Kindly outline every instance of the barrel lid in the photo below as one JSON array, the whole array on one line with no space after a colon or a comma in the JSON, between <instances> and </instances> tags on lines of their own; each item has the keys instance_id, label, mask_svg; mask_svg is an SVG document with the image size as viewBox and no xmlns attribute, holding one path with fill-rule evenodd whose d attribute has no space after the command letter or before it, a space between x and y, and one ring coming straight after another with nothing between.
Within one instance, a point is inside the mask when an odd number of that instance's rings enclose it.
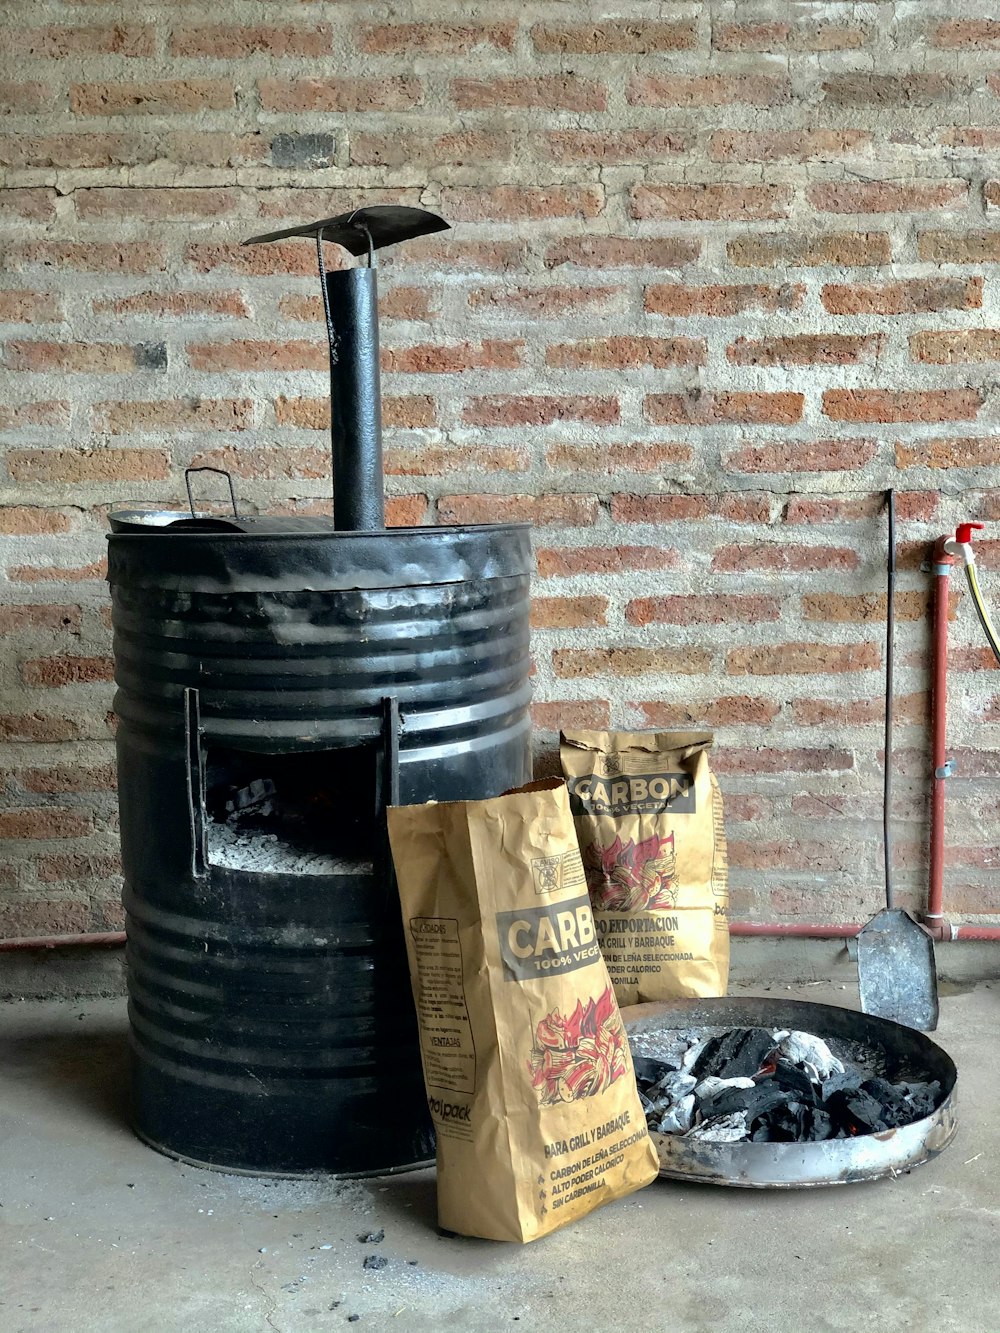
<instances>
[{"instance_id":1,"label":"barrel lid","mask_svg":"<svg viewBox=\"0 0 1000 1333\"><path fill-rule=\"evenodd\" d=\"M530 575L533 565L529 524L504 524L392 528L374 532L336 531L331 519L278 517L236 520L246 528L223 531L200 531L154 523L109 533L109 584L218 593L273 591L379 589Z\"/></svg>"}]
</instances>

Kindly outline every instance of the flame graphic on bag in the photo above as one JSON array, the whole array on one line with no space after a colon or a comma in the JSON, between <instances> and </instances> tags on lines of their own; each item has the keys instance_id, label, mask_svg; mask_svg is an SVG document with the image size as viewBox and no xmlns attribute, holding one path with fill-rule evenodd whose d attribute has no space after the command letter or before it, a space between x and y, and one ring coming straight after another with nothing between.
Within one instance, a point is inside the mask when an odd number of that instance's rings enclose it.
<instances>
[{"instance_id":1,"label":"flame graphic on bag","mask_svg":"<svg viewBox=\"0 0 1000 1333\"><path fill-rule=\"evenodd\" d=\"M570 1017L563 1017L557 1008L544 1016L537 1025L533 1047L528 1062L534 1088L539 1091L541 1105L575 1101L604 1092L627 1071L625 1032L611 986L596 999L589 999L585 1008L580 1000Z\"/></svg>"},{"instance_id":2,"label":"flame graphic on bag","mask_svg":"<svg viewBox=\"0 0 1000 1333\"><path fill-rule=\"evenodd\" d=\"M631 911L674 907L676 902L674 834L661 838L657 834L637 844L632 838L624 843L619 835L609 847L596 840L585 847L583 857L589 892L595 909L614 911Z\"/></svg>"}]
</instances>

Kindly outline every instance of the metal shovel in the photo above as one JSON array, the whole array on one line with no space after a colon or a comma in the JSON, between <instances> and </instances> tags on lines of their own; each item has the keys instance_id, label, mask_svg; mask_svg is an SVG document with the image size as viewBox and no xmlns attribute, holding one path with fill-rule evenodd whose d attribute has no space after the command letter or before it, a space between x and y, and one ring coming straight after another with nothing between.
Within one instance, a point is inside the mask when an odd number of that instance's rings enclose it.
<instances>
[{"instance_id":1,"label":"metal shovel","mask_svg":"<svg viewBox=\"0 0 1000 1333\"><path fill-rule=\"evenodd\" d=\"M879 912L861 928L856 941L861 1010L926 1032L936 1029L939 1011L933 939L907 911L893 907L891 818L893 764L892 741L894 682L895 511L893 490L887 492L888 526L887 626L883 822L886 910Z\"/></svg>"}]
</instances>

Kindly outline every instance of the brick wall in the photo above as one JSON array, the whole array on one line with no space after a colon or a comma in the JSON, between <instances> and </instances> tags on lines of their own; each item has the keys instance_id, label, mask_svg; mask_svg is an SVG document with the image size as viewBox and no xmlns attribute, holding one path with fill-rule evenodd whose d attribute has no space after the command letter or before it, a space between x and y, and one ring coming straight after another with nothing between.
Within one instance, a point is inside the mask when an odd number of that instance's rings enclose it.
<instances>
[{"instance_id":1,"label":"brick wall","mask_svg":"<svg viewBox=\"0 0 1000 1333\"><path fill-rule=\"evenodd\" d=\"M898 861L905 901L917 902L923 875L927 780L927 543L960 518L1000 521L1000 370L1000 22L990 4L633 3L626 22L559 0L458 7L440 2L149 4L40 0L7 27L8 64L0 87L4 468L0 514L2 669L0 935L106 927L118 921L108 608L102 576L106 508L120 500L178 500L187 463L231 467L247 507L311 512L328 494L323 333L308 242L240 250L242 236L372 202L403 201L441 210L456 228L384 257L382 291L390 513L395 524L529 518L536 526L535 647L540 763L548 764L558 723L661 727L704 721L717 728L739 915L856 918L876 903L884 609L882 488L899 488L900 552ZM956 914L1000 913L995 821L1000 804L1000 682L957 588L951 730L963 775L951 784L949 897ZM1000 594L1000 540L983 542L984 583Z\"/></svg>"}]
</instances>

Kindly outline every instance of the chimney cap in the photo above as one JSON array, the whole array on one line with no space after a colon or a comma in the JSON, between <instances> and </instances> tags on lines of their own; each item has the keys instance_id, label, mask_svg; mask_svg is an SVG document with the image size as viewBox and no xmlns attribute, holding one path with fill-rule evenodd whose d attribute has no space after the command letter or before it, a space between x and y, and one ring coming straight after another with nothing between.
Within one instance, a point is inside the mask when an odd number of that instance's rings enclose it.
<instances>
[{"instance_id":1,"label":"chimney cap","mask_svg":"<svg viewBox=\"0 0 1000 1333\"><path fill-rule=\"evenodd\" d=\"M340 245L356 257L392 244L451 228L449 223L439 216L421 208L393 205L381 205L359 208L335 217L255 236L244 240L245 245L296 237L315 237L322 231L323 239Z\"/></svg>"}]
</instances>

